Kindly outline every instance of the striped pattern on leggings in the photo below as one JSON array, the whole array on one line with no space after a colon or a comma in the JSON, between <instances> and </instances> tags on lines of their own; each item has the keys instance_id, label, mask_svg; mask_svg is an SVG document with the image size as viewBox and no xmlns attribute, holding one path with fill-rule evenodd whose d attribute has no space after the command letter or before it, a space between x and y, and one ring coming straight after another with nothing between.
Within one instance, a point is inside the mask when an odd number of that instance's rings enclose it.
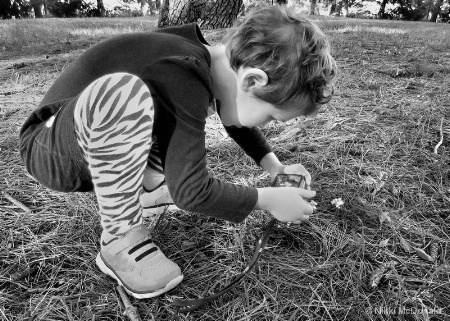
<instances>
[{"instance_id":1,"label":"striped pattern on leggings","mask_svg":"<svg viewBox=\"0 0 450 321\"><path fill-rule=\"evenodd\" d=\"M88 86L82 93L75 108L74 119L77 139L88 165L92 178L99 207L103 232L109 234L108 240L114 239L121 234L127 232L131 227L142 224L142 209L139 202L139 197L142 190L143 171L146 166L152 139L152 132L154 116L154 107L150 92L144 82L139 78L130 74L122 73L114 73L100 78Z\"/></svg>"},{"instance_id":2,"label":"striped pattern on leggings","mask_svg":"<svg viewBox=\"0 0 450 321\"><path fill-rule=\"evenodd\" d=\"M154 171L160 174L163 174L163 169L162 162L160 158L159 147L156 137L153 137L153 144L152 144L147 163L148 164L146 165Z\"/></svg>"}]
</instances>

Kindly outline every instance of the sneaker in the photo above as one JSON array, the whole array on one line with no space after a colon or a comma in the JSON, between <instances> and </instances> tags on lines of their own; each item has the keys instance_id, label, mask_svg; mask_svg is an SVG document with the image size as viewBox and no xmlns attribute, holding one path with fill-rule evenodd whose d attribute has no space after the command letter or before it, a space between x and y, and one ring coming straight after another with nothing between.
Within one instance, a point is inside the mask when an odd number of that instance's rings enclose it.
<instances>
[{"instance_id":1,"label":"sneaker","mask_svg":"<svg viewBox=\"0 0 450 321\"><path fill-rule=\"evenodd\" d=\"M172 289L182 281L183 276L178 265L166 257L156 245L152 241L149 229L142 225L133 228L118 240L111 243L103 248L96 258L96 263L102 272L112 277L125 289L127 293L139 299L155 297L160 295Z\"/></svg>"},{"instance_id":2,"label":"sneaker","mask_svg":"<svg viewBox=\"0 0 450 321\"><path fill-rule=\"evenodd\" d=\"M152 217L161 214L166 210L178 210L179 208L174 204L171 196L168 189L167 185L165 181L158 187L150 192L145 192L141 194L140 199L140 203L143 209L143 217Z\"/></svg>"}]
</instances>

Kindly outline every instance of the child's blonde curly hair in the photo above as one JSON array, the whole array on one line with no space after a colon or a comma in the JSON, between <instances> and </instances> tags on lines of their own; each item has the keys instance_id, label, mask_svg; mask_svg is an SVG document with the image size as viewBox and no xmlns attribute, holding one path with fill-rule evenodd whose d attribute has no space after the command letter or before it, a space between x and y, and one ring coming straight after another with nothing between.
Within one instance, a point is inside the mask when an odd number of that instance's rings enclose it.
<instances>
[{"instance_id":1,"label":"child's blonde curly hair","mask_svg":"<svg viewBox=\"0 0 450 321\"><path fill-rule=\"evenodd\" d=\"M261 89L253 91L253 95L258 99L270 103L279 109L302 109L304 115L316 114L319 104L328 103L334 92L334 81L336 74L336 64L330 53L329 43L324 33L313 23L308 19L293 12L284 6L258 6L248 13L240 25L230 31L224 40L232 69L236 71L241 67L249 67L258 68L267 73L269 79L268 84Z\"/></svg>"}]
</instances>

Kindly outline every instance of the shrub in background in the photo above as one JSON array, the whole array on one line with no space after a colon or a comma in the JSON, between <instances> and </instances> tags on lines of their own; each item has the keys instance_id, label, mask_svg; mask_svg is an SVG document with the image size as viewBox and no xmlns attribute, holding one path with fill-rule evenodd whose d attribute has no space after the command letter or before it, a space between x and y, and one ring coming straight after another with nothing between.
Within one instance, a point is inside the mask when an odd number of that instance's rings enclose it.
<instances>
[{"instance_id":1,"label":"shrub in background","mask_svg":"<svg viewBox=\"0 0 450 321\"><path fill-rule=\"evenodd\" d=\"M445 22L450 23L450 3L445 3L441 8L441 15L440 20L441 22Z\"/></svg>"},{"instance_id":2,"label":"shrub in background","mask_svg":"<svg viewBox=\"0 0 450 321\"><path fill-rule=\"evenodd\" d=\"M0 0L0 19L9 19L14 18L18 19L24 17L29 17L32 15L32 11L31 6L29 2L25 0L16 0L12 1L6 0Z\"/></svg>"}]
</instances>

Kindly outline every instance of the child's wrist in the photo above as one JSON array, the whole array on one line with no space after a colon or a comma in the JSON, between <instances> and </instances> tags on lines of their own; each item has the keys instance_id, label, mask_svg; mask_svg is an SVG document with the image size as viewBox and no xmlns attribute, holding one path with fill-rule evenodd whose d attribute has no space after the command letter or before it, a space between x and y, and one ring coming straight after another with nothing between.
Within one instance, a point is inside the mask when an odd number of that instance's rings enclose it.
<instances>
[{"instance_id":1,"label":"child's wrist","mask_svg":"<svg viewBox=\"0 0 450 321\"><path fill-rule=\"evenodd\" d=\"M284 167L279 161L275 154L272 152L264 156L260 163L264 170L268 172L271 176L273 178L278 174L283 172Z\"/></svg>"},{"instance_id":2,"label":"child's wrist","mask_svg":"<svg viewBox=\"0 0 450 321\"><path fill-rule=\"evenodd\" d=\"M257 202L255 206L254 210L268 210L270 202L268 201L270 192L269 191L270 188L257 188L258 193L258 197Z\"/></svg>"},{"instance_id":3,"label":"child's wrist","mask_svg":"<svg viewBox=\"0 0 450 321\"><path fill-rule=\"evenodd\" d=\"M254 208L254 210L264 210L263 206L264 206L263 202L264 196L263 188L257 188L258 196L256 204Z\"/></svg>"}]
</instances>

